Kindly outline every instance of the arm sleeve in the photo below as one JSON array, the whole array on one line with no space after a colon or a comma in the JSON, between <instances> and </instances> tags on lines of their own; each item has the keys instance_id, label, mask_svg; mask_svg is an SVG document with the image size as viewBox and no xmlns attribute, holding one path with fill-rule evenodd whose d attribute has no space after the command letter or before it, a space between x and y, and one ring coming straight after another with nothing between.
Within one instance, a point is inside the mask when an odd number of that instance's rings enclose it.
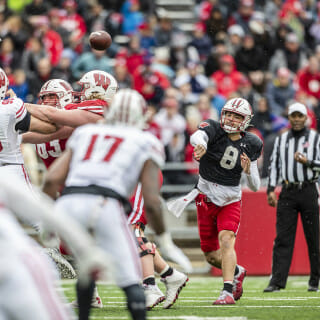
<instances>
[{"instance_id":1,"label":"arm sleeve","mask_svg":"<svg viewBox=\"0 0 320 320\"><path fill-rule=\"evenodd\" d=\"M18 122L17 122L15 126L15 130L21 134L27 132L29 130L30 126L31 116L29 112L27 112L24 118Z\"/></svg>"},{"instance_id":2,"label":"arm sleeve","mask_svg":"<svg viewBox=\"0 0 320 320\"><path fill-rule=\"evenodd\" d=\"M250 175L246 175L247 179L247 183L249 188L253 191L255 192L259 190L260 186L260 178L257 163L257 161L252 161L251 163L250 170L251 174Z\"/></svg>"},{"instance_id":3,"label":"arm sleeve","mask_svg":"<svg viewBox=\"0 0 320 320\"><path fill-rule=\"evenodd\" d=\"M206 132L201 130L197 130L195 133L194 132L190 138L190 142L194 147L199 144L204 146L207 150L207 145L209 138Z\"/></svg>"},{"instance_id":4,"label":"arm sleeve","mask_svg":"<svg viewBox=\"0 0 320 320\"><path fill-rule=\"evenodd\" d=\"M267 193L274 191L275 188L277 184L279 177L280 168L279 153L280 137L277 137L275 141L274 147L272 153L270 161L269 172L269 177L268 184Z\"/></svg>"}]
</instances>

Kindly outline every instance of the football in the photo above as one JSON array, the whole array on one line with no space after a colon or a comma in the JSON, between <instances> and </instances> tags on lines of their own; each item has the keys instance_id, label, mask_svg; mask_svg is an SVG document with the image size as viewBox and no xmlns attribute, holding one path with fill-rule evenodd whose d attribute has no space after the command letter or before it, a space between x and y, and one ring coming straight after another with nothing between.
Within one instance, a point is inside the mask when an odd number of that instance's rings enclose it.
<instances>
[{"instance_id":1,"label":"football","mask_svg":"<svg viewBox=\"0 0 320 320\"><path fill-rule=\"evenodd\" d=\"M102 31L95 31L90 34L89 38L89 42L91 47L96 50L105 50L110 47L111 43L112 43L112 39L109 33L105 31L101 30Z\"/></svg>"}]
</instances>

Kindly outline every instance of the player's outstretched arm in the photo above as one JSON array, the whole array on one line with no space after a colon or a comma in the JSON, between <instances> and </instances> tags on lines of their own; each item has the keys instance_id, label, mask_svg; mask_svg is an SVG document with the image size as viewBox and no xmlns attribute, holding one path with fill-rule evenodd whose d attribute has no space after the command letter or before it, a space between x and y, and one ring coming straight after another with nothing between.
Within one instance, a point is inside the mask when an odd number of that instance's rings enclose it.
<instances>
[{"instance_id":1,"label":"player's outstretched arm","mask_svg":"<svg viewBox=\"0 0 320 320\"><path fill-rule=\"evenodd\" d=\"M32 116L30 118L30 122L29 131L32 132L44 134L49 134L53 133L57 131L57 127L55 124L45 121L43 121L39 119Z\"/></svg>"},{"instance_id":2,"label":"player's outstretched arm","mask_svg":"<svg viewBox=\"0 0 320 320\"><path fill-rule=\"evenodd\" d=\"M144 199L145 209L148 221L152 228L157 235L162 234L165 230L162 211L162 206L159 191L159 179L158 175L159 169L158 165L152 160L147 160L144 165L141 175L140 179L142 186L142 194Z\"/></svg>"},{"instance_id":3,"label":"player's outstretched arm","mask_svg":"<svg viewBox=\"0 0 320 320\"><path fill-rule=\"evenodd\" d=\"M63 110L54 108L49 106L32 104L25 104L26 108L30 112L32 116L44 121L51 122L61 125L73 127L77 127L89 123L94 123L101 119L101 116L97 114L83 110L73 109L75 110Z\"/></svg>"},{"instance_id":4,"label":"player's outstretched arm","mask_svg":"<svg viewBox=\"0 0 320 320\"><path fill-rule=\"evenodd\" d=\"M64 126L60 128L55 132L51 134L42 134L33 132L29 132L22 135L22 143L27 143L36 144L49 142L56 139L67 139L72 133L74 129L74 128Z\"/></svg>"},{"instance_id":5,"label":"player's outstretched arm","mask_svg":"<svg viewBox=\"0 0 320 320\"><path fill-rule=\"evenodd\" d=\"M50 196L51 198L56 199L59 191L64 184L67 177L70 162L72 157L72 153L71 149L66 149L61 155L61 156L54 161L50 167L46 174L45 180L43 188L43 192Z\"/></svg>"}]
</instances>

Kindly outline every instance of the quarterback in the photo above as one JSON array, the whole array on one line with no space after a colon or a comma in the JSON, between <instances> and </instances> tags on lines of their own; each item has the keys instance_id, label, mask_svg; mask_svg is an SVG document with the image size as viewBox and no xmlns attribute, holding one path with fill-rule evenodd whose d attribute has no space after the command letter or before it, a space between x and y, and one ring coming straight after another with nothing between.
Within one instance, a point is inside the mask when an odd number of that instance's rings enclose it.
<instances>
[{"instance_id":1,"label":"quarterback","mask_svg":"<svg viewBox=\"0 0 320 320\"><path fill-rule=\"evenodd\" d=\"M212 265L222 269L224 285L220 296L213 304L217 305L224 304L233 304L243 295L242 283L247 271L242 267L236 264L236 253L234 248L236 236L240 225L241 197L242 193L240 184L241 172L245 173L250 190L257 191L260 186L260 179L257 166L257 161L262 151L262 142L256 135L245 131L253 116L251 106L244 98L235 98L226 102L222 110L220 123L213 120L207 120L200 123L197 131L192 135L190 140L194 148L194 158L200 161L199 172L199 178L197 186L199 193L196 198L197 213L201 247L208 262Z\"/></svg>"}]
</instances>

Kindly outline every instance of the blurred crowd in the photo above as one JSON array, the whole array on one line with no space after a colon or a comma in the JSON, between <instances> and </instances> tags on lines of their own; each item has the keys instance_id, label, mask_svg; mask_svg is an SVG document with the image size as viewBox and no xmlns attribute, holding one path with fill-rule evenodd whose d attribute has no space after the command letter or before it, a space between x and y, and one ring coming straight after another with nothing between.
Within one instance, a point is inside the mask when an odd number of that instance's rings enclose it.
<instances>
[{"instance_id":1,"label":"blurred crowd","mask_svg":"<svg viewBox=\"0 0 320 320\"><path fill-rule=\"evenodd\" d=\"M320 2L313 0L240 0L236 1L220 0L195 0L194 12L195 20L192 31L184 31L176 21L172 21L165 10L158 10L155 1L141 0L78 0L0 0L0 65L8 75L10 86L20 98L28 102L36 102L41 86L49 79L60 78L70 82L76 89L78 80L84 73L94 69L110 72L118 80L120 88L129 87L136 89L145 97L149 107L149 129L162 140L165 146L167 162L194 162L189 138L202 120L209 118L219 120L221 109L227 99L240 96L248 100L253 108L254 116L251 129L264 141L264 155L260 162L261 176L266 178L269 157L276 135L288 128L287 106L295 100L308 106L309 126L317 131L320 127ZM107 30L115 40L107 51L97 51L90 48L87 40L91 31ZM184 172L172 171L165 175L166 183L184 183L194 181L196 169Z\"/></svg>"}]
</instances>

